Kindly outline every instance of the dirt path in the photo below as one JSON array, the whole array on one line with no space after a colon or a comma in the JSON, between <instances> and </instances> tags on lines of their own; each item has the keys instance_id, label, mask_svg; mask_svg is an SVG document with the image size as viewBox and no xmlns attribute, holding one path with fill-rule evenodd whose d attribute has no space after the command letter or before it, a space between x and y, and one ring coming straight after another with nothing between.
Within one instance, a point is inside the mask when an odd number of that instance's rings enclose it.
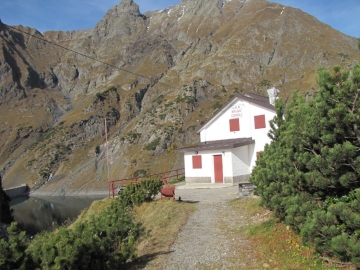
<instances>
[{"instance_id":1,"label":"dirt path","mask_svg":"<svg viewBox=\"0 0 360 270\"><path fill-rule=\"evenodd\" d=\"M165 262L162 269L246 269L250 268L254 269L255 265L247 251L246 240L239 237L239 230L249 222L233 207L232 208L229 202L239 197L238 188L235 186L231 187L216 189L197 189L193 190L185 189L176 189L176 197L180 196L182 200L197 202L197 211L190 218L180 234L179 234L175 243L170 249L171 253L167 254Z\"/></svg>"}]
</instances>

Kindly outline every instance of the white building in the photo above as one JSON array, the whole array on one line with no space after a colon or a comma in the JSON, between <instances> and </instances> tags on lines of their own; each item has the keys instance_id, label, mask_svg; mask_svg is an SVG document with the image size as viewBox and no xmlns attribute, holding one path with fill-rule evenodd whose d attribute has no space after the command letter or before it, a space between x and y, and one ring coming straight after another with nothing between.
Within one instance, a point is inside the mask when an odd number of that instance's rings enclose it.
<instances>
[{"instance_id":1,"label":"white building","mask_svg":"<svg viewBox=\"0 0 360 270\"><path fill-rule=\"evenodd\" d=\"M185 175L186 183L227 183L231 184L248 182L250 174L255 164L257 156L271 140L267 135L270 129L269 121L275 116L275 109L273 104L278 94L280 91L273 88L268 90L269 97L265 97L250 93L235 97L225 105L206 123L196 132L200 134L200 144L193 146L179 149L177 150L184 153Z\"/></svg>"}]
</instances>

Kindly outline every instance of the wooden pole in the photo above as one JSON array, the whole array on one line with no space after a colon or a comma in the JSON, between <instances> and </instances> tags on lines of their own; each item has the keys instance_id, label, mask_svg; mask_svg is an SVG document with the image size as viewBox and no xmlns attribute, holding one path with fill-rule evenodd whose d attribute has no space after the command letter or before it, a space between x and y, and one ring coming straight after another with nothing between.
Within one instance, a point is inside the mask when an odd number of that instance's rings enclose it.
<instances>
[{"instance_id":1,"label":"wooden pole","mask_svg":"<svg viewBox=\"0 0 360 270\"><path fill-rule=\"evenodd\" d=\"M109 181L109 169L108 154L108 147L107 132L107 127L106 118L104 118L105 131L106 145L106 158L107 174L107 181Z\"/></svg>"}]
</instances>

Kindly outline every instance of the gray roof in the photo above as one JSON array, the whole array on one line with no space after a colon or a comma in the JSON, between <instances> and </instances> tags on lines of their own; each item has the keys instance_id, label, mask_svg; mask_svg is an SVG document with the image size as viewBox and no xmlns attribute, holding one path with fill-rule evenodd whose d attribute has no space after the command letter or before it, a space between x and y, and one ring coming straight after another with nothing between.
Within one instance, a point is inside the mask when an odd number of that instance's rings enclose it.
<instances>
[{"instance_id":1,"label":"gray roof","mask_svg":"<svg viewBox=\"0 0 360 270\"><path fill-rule=\"evenodd\" d=\"M178 148L176 151L184 153L187 152L193 151L212 150L218 150L231 149L239 147L248 145L255 144L255 140L254 140L250 137L246 138L239 138L226 140L210 141L204 142L200 144L193 146L181 148Z\"/></svg>"}]
</instances>

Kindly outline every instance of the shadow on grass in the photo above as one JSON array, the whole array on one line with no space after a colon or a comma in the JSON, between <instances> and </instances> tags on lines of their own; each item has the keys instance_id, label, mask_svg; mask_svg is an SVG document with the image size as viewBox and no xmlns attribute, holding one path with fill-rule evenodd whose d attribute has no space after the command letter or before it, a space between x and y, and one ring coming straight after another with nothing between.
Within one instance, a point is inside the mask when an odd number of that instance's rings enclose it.
<instances>
[{"instance_id":1,"label":"shadow on grass","mask_svg":"<svg viewBox=\"0 0 360 270\"><path fill-rule=\"evenodd\" d=\"M183 203L187 203L192 204L198 203L201 201L186 200L181 200L177 202Z\"/></svg>"},{"instance_id":2,"label":"shadow on grass","mask_svg":"<svg viewBox=\"0 0 360 270\"><path fill-rule=\"evenodd\" d=\"M124 269L132 270L135 269L141 269L148 265L147 264L153 260L158 256L163 255L167 255L171 253L173 253L173 251L162 251L160 252L159 252L148 254L143 255L137 258L134 262L128 263L124 265Z\"/></svg>"},{"instance_id":3,"label":"shadow on grass","mask_svg":"<svg viewBox=\"0 0 360 270\"><path fill-rule=\"evenodd\" d=\"M191 203L189 204L195 203L199 203L200 201L188 200L184 199L186 200L183 200L180 195L178 198L178 200L176 200L177 202L186 203Z\"/></svg>"},{"instance_id":4,"label":"shadow on grass","mask_svg":"<svg viewBox=\"0 0 360 270\"><path fill-rule=\"evenodd\" d=\"M174 200L171 198L166 198L160 199L162 198L157 198L157 200L162 201L162 200L166 201L167 200L172 201L178 203L187 203L191 204L195 203L199 203L201 201L189 200L183 200L180 196L178 199Z\"/></svg>"}]
</instances>

